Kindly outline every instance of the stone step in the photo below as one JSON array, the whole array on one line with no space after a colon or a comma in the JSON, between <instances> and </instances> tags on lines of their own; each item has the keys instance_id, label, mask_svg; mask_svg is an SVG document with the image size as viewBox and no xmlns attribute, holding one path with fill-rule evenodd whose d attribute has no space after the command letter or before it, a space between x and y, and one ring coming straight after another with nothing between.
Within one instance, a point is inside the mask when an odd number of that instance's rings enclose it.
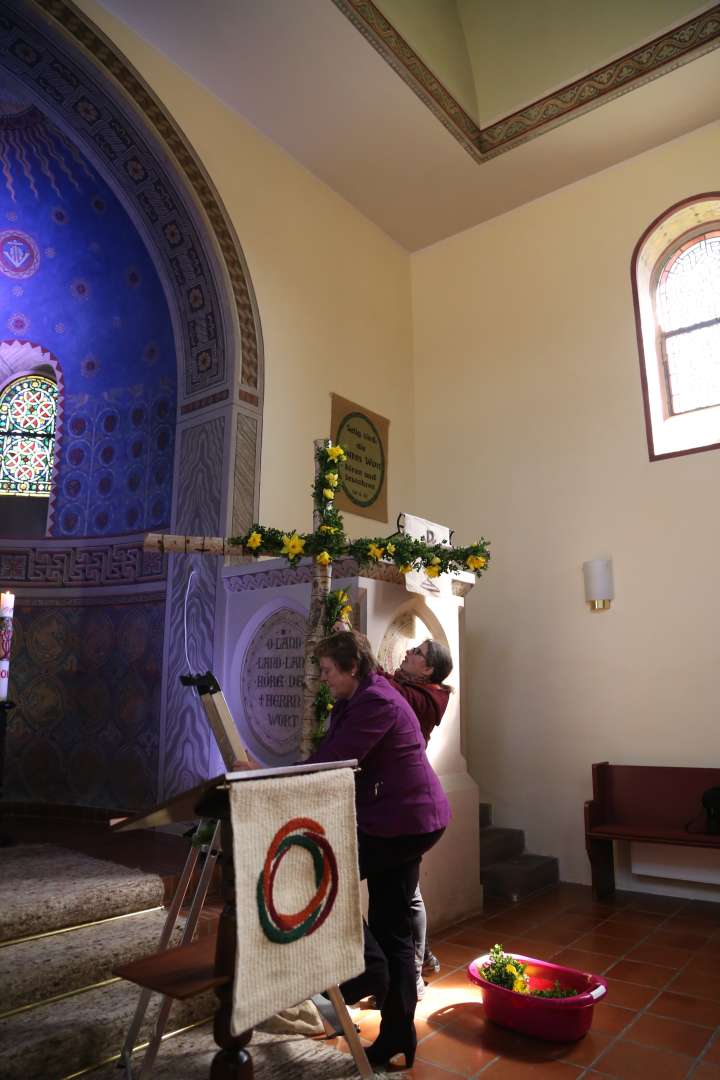
<instances>
[{"instance_id":1,"label":"stone step","mask_svg":"<svg viewBox=\"0 0 720 1080\"><path fill-rule=\"evenodd\" d=\"M515 902L543 888L555 884L559 881L559 867L557 857L524 853L511 858L481 867L481 879L486 896L505 899Z\"/></svg>"},{"instance_id":2,"label":"stone step","mask_svg":"<svg viewBox=\"0 0 720 1080\"><path fill-rule=\"evenodd\" d=\"M481 830L493 824L493 811L492 804L486 803L479 803L479 823Z\"/></svg>"},{"instance_id":3,"label":"stone step","mask_svg":"<svg viewBox=\"0 0 720 1080\"><path fill-rule=\"evenodd\" d=\"M123 980L109 985L82 992L52 1003L38 1006L2 1020L3 1037L0 1046L0 1076L5 1080L62 1080L85 1068L101 1063L121 1051L141 990L136 986ZM165 1031L171 1032L213 1015L217 1006L216 996L210 992L182 1002L174 1002ZM153 995L137 1042L144 1042L150 1037L155 1017L161 1001L159 995Z\"/></svg>"},{"instance_id":4,"label":"stone step","mask_svg":"<svg viewBox=\"0 0 720 1080\"><path fill-rule=\"evenodd\" d=\"M20 1006L46 1000L60 994L80 989L110 978L114 967L156 951L167 913L164 908L119 917L93 925L0 947L0 985L3 989L0 1001L0 1016ZM184 920L180 920L172 942L179 943Z\"/></svg>"},{"instance_id":5,"label":"stone step","mask_svg":"<svg viewBox=\"0 0 720 1080\"><path fill-rule=\"evenodd\" d=\"M164 883L160 876L90 857L78 852L49 845L23 844L2 849L0 877L0 942L19 938L162 905L164 896Z\"/></svg>"},{"instance_id":6,"label":"stone step","mask_svg":"<svg viewBox=\"0 0 720 1080\"><path fill-rule=\"evenodd\" d=\"M480 862L481 866L493 864L522 854L525 849L525 835L523 830L519 829L496 826L488 826L480 830Z\"/></svg>"}]
</instances>

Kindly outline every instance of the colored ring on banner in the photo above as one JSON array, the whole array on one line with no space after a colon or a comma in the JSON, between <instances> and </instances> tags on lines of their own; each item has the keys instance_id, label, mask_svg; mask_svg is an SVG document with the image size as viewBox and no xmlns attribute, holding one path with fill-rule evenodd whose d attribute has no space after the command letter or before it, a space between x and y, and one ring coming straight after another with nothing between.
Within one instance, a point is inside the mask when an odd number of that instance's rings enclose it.
<instances>
[{"instance_id":1,"label":"colored ring on banner","mask_svg":"<svg viewBox=\"0 0 720 1080\"><path fill-rule=\"evenodd\" d=\"M324 923L333 907L338 892L338 873L336 857L321 825L310 818L296 818L291 820L276 833L269 847L257 885L256 893L259 917L262 929L267 938L275 943L291 943L313 933ZM286 854L292 847L300 847L308 852L312 858L316 890L314 895L300 911L288 914L279 912L275 906L273 894L276 874Z\"/></svg>"}]
</instances>

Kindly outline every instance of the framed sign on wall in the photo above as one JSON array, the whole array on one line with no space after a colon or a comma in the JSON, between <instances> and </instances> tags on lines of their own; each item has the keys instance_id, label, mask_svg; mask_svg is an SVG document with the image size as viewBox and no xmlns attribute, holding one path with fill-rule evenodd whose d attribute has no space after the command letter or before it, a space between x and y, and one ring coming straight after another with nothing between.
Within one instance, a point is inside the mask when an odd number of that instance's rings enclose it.
<instances>
[{"instance_id":1,"label":"framed sign on wall","mask_svg":"<svg viewBox=\"0 0 720 1080\"><path fill-rule=\"evenodd\" d=\"M344 447L346 454L342 484L337 490L336 503L338 509L387 523L387 480L389 420L361 406L335 394L331 394L331 430L333 442Z\"/></svg>"}]
</instances>

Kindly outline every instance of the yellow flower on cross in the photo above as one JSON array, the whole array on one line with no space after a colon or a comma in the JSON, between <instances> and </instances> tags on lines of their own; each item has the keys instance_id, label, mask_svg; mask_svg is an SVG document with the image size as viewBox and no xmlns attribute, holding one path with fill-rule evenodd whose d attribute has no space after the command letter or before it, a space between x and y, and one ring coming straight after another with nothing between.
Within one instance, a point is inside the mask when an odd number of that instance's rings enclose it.
<instances>
[{"instance_id":1,"label":"yellow flower on cross","mask_svg":"<svg viewBox=\"0 0 720 1080\"><path fill-rule=\"evenodd\" d=\"M341 446L332 446L325 449L328 456L328 458L334 461L344 461L346 454Z\"/></svg>"},{"instance_id":2,"label":"yellow flower on cross","mask_svg":"<svg viewBox=\"0 0 720 1080\"><path fill-rule=\"evenodd\" d=\"M430 578L435 578L439 576L440 572L439 566L435 565L431 565L427 567L426 566L425 571L426 575Z\"/></svg>"},{"instance_id":3,"label":"yellow flower on cross","mask_svg":"<svg viewBox=\"0 0 720 1080\"><path fill-rule=\"evenodd\" d=\"M319 527L319 531L326 534L333 534L337 532L337 527L332 526L328 525L322 525Z\"/></svg>"},{"instance_id":4,"label":"yellow flower on cross","mask_svg":"<svg viewBox=\"0 0 720 1080\"><path fill-rule=\"evenodd\" d=\"M325 480L329 486L333 488L337 487L339 481L339 477L338 473L334 472L329 472L325 474Z\"/></svg>"},{"instance_id":5,"label":"yellow flower on cross","mask_svg":"<svg viewBox=\"0 0 720 1080\"><path fill-rule=\"evenodd\" d=\"M394 555L396 549L394 544L390 543L388 543L386 547L387 554L392 556L393 555Z\"/></svg>"},{"instance_id":6,"label":"yellow flower on cross","mask_svg":"<svg viewBox=\"0 0 720 1080\"><path fill-rule=\"evenodd\" d=\"M261 546L262 542L262 535L256 531L252 531L247 540L245 546L251 550L255 550Z\"/></svg>"},{"instance_id":7,"label":"yellow flower on cross","mask_svg":"<svg viewBox=\"0 0 720 1080\"><path fill-rule=\"evenodd\" d=\"M403 574L409 573L412 569L412 564L406 564L399 565L399 572Z\"/></svg>"},{"instance_id":8,"label":"yellow flower on cross","mask_svg":"<svg viewBox=\"0 0 720 1080\"><path fill-rule=\"evenodd\" d=\"M344 590L339 590L337 593L337 599L340 604L347 604L349 601L349 597L348 593Z\"/></svg>"},{"instance_id":9,"label":"yellow flower on cross","mask_svg":"<svg viewBox=\"0 0 720 1080\"><path fill-rule=\"evenodd\" d=\"M343 606L340 610L339 615L340 619L345 622L349 622L352 614L352 606L348 604Z\"/></svg>"},{"instance_id":10,"label":"yellow flower on cross","mask_svg":"<svg viewBox=\"0 0 720 1080\"><path fill-rule=\"evenodd\" d=\"M381 559L384 553L384 548L380 547L373 542L369 544L368 553L369 557L377 561Z\"/></svg>"},{"instance_id":11,"label":"yellow flower on cross","mask_svg":"<svg viewBox=\"0 0 720 1080\"><path fill-rule=\"evenodd\" d=\"M332 560L331 555L327 551L323 551L316 555L316 562L323 566L327 566Z\"/></svg>"},{"instance_id":12,"label":"yellow flower on cross","mask_svg":"<svg viewBox=\"0 0 720 1080\"><path fill-rule=\"evenodd\" d=\"M486 566L487 558L483 556L470 554L466 559L466 563L470 570L475 571L480 570Z\"/></svg>"},{"instance_id":13,"label":"yellow flower on cross","mask_svg":"<svg viewBox=\"0 0 720 1080\"><path fill-rule=\"evenodd\" d=\"M291 560L298 558L302 555L304 551L305 541L295 532L290 536L283 534L282 538L283 542L281 553Z\"/></svg>"},{"instance_id":14,"label":"yellow flower on cross","mask_svg":"<svg viewBox=\"0 0 720 1080\"><path fill-rule=\"evenodd\" d=\"M323 495L326 500L331 501L334 499L334 491L330 488L324 488L323 491Z\"/></svg>"}]
</instances>

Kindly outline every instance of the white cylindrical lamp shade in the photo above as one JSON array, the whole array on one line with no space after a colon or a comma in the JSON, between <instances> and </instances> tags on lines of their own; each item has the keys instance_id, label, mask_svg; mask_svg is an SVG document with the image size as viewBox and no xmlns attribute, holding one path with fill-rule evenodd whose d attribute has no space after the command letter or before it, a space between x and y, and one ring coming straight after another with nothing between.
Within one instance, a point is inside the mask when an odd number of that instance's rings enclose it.
<instances>
[{"instance_id":1,"label":"white cylindrical lamp shade","mask_svg":"<svg viewBox=\"0 0 720 1080\"><path fill-rule=\"evenodd\" d=\"M614 597L614 589L612 563L611 559L595 559L583 563L583 570L586 600L594 610L604 610L610 607L610 603Z\"/></svg>"}]
</instances>

